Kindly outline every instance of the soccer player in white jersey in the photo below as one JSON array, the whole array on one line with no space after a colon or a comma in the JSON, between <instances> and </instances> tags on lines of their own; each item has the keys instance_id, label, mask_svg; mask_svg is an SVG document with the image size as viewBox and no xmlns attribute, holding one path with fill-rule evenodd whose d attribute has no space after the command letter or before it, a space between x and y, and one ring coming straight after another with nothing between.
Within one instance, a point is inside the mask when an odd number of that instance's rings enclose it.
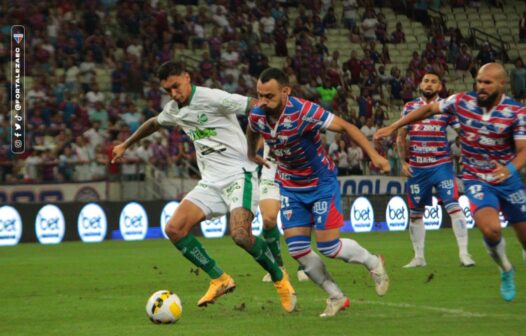
<instances>
[{"instance_id":1,"label":"soccer player in white jersey","mask_svg":"<svg viewBox=\"0 0 526 336\"><path fill-rule=\"evenodd\" d=\"M283 267L283 263L280 245L280 234L277 222L277 218L279 214L280 206L280 199L279 186L275 181L275 177L277 168L277 164L274 157L270 153L268 145L264 142L264 158L269 166L263 165L262 168L259 187L260 197L259 205L263 221L263 236L272 252L274 257L280 266ZM299 281L306 281L310 280L300 265L297 272L297 277ZM270 273L266 273L262 280L264 282L272 282Z\"/></svg>"},{"instance_id":2,"label":"soccer player in white jersey","mask_svg":"<svg viewBox=\"0 0 526 336\"><path fill-rule=\"evenodd\" d=\"M118 160L132 144L151 134L164 126L179 126L194 141L201 178L198 184L183 200L166 225L165 231L171 241L184 257L208 274L212 279L208 290L198 302L198 306L204 306L215 301L219 297L234 290L236 286L232 277L223 271L209 255L202 245L189 231L196 225L206 219L230 213L230 234L235 243L244 249L270 274L279 295L283 309L291 313L295 308L296 296L286 274L279 267L264 239L252 236L251 225L258 203L257 177L255 173L257 165L248 160L246 139L237 121L236 114L245 114L254 102L250 98L220 90L192 85L189 73L180 62L167 62L160 66L158 75L163 89L173 98L165 106L159 115L151 118L123 143L113 149L113 161Z\"/></svg>"},{"instance_id":3,"label":"soccer player in white jersey","mask_svg":"<svg viewBox=\"0 0 526 336\"><path fill-rule=\"evenodd\" d=\"M520 103L503 94L507 78L506 72L502 65L495 63L488 63L479 69L476 80L477 91L458 93L438 103L424 105L396 122L378 131L375 135L376 140L388 136L399 128L437 113L446 112L457 115L461 128L460 137L462 142L463 180L466 194L469 200L475 223L482 233L487 251L499 267L501 276L500 291L501 297L506 301L512 301L516 294L514 276L514 269L506 254L505 240L501 233L499 210L503 212L516 233L523 247L523 256L526 260L526 200L525 187L518 172L526 165L526 108Z\"/></svg>"},{"instance_id":4,"label":"soccer player in white jersey","mask_svg":"<svg viewBox=\"0 0 526 336\"><path fill-rule=\"evenodd\" d=\"M459 125L456 116L444 112L406 126L398 131L397 143L398 151L402 167L401 171L402 175L407 176L407 191L410 208L410 236L415 254L413 259L403 268L426 267L424 252L426 230L423 221L424 210L426 205L431 205L433 187L436 189L451 219L452 227L458 244L460 264L466 267L474 266L475 263L468 252L468 235L466 221L464 214L458 203L458 189L454 174L447 136L447 125L453 126L458 131ZM439 76L434 73L427 73L423 76L420 86L422 96L405 104L402 114L402 118L423 105L440 101L438 94L441 89L441 82ZM409 162L405 161L407 146L406 139L409 135Z\"/></svg>"}]
</instances>

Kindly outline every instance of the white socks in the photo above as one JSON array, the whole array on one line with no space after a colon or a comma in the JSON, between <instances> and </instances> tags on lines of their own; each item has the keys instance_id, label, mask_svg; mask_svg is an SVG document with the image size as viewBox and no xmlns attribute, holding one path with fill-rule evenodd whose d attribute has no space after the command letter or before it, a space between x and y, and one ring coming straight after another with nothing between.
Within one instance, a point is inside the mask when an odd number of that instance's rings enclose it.
<instances>
[{"instance_id":1,"label":"white socks","mask_svg":"<svg viewBox=\"0 0 526 336\"><path fill-rule=\"evenodd\" d=\"M349 263L357 263L362 264L367 267L368 270L372 270L377 266L380 261L378 257L372 254L364 248L360 246L357 242L351 239L341 238L340 240L342 245L340 251L334 258L342 259Z\"/></svg>"},{"instance_id":2,"label":"white socks","mask_svg":"<svg viewBox=\"0 0 526 336\"><path fill-rule=\"evenodd\" d=\"M484 240L485 245L489 255L493 258L502 271L509 272L512 268L512 266L506 255L505 248L506 245L504 236L503 238L502 236L498 244L490 246L486 240Z\"/></svg>"},{"instance_id":3,"label":"white socks","mask_svg":"<svg viewBox=\"0 0 526 336\"><path fill-rule=\"evenodd\" d=\"M305 272L313 282L317 284L324 290L329 294L329 298L333 299L342 298L344 295L341 290L328 272L322 260L318 254L312 251L309 253L297 259L297 260L303 267Z\"/></svg>"},{"instance_id":4,"label":"white socks","mask_svg":"<svg viewBox=\"0 0 526 336\"><path fill-rule=\"evenodd\" d=\"M425 259L424 254L425 238L426 232L422 217L415 219L411 218L410 221L409 232L415 255L415 258Z\"/></svg>"},{"instance_id":5,"label":"white socks","mask_svg":"<svg viewBox=\"0 0 526 336\"><path fill-rule=\"evenodd\" d=\"M458 211L450 215L453 230L456 238L459 250L459 254L462 255L468 254L468 235L466 222L465 217L462 211Z\"/></svg>"}]
</instances>

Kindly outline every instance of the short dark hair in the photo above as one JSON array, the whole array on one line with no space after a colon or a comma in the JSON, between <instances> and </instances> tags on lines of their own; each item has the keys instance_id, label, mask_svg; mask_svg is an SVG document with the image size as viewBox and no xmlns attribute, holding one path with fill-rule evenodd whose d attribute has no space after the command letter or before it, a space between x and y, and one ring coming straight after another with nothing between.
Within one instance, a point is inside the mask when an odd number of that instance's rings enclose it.
<instances>
[{"instance_id":1,"label":"short dark hair","mask_svg":"<svg viewBox=\"0 0 526 336\"><path fill-rule=\"evenodd\" d=\"M285 72L280 69L271 67L266 69L261 73L259 77L259 81L261 81L261 83L265 83L273 79L277 81L280 86L288 86L289 82L288 77Z\"/></svg>"},{"instance_id":2,"label":"short dark hair","mask_svg":"<svg viewBox=\"0 0 526 336\"><path fill-rule=\"evenodd\" d=\"M185 72L187 72L185 66L182 62L169 61L164 63L159 67L158 72L158 78L161 80L166 80L169 76L176 75L176 76L181 75Z\"/></svg>"},{"instance_id":3,"label":"short dark hair","mask_svg":"<svg viewBox=\"0 0 526 336\"><path fill-rule=\"evenodd\" d=\"M440 81L442 80L440 75L436 72L432 70L428 71L427 70L424 74L424 76L427 75L431 75L436 76L439 80Z\"/></svg>"}]
</instances>

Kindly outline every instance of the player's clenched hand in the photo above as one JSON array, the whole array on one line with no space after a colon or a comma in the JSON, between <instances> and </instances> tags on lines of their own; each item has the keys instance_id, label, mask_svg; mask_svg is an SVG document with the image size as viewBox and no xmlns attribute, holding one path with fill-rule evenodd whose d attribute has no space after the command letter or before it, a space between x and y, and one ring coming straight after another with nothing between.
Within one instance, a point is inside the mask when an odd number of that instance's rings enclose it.
<instances>
[{"instance_id":1,"label":"player's clenched hand","mask_svg":"<svg viewBox=\"0 0 526 336\"><path fill-rule=\"evenodd\" d=\"M388 160L381 156L378 156L378 157L373 160L372 159L372 164L379 169L382 173L389 173L391 168Z\"/></svg>"},{"instance_id":2,"label":"player's clenched hand","mask_svg":"<svg viewBox=\"0 0 526 336\"><path fill-rule=\"evenodd\" d=\"M252 161L259 165L262 165L268 168L270 168L270 166L268 162L262 157L258 155L255 156L250 158Z\"/></svg>"},{"instance_id":3,"label":"player's clenched hand","mask_svg":"<svg viewBox=\"0 0 526 336\"><path fill-rule=\"evenodd\" d=\"M401 173L402 176L411 177L412 177L412 170L410 166L407 162L402 162Z\"/></svg>"},{"instance_id":4,"label":"player's clenched hand","mask_svg":"<svg viewBox=\"0 0 526 336\"><path fill-rule=\"evenodd\" d=\"M493 165L494 163L495 168L492 172L493 178L494 178L494 182L498 183L502 183L503 182L511 176L511 174L507 167L503 165L496 161L492 161Z\"/></svg>"},{"instance_id":5,"label":"player's clenched hand","mask_svg":"<svg viewBox=\"0 0 526 336\"><path fill-rule=\"evenodd\" d=\"M119 144L114 147L112 153L112 158L111 162L112 164L118 161L123 155L126 150L126 148L124 144Z\"/></svg>"},{"instance_id":6,"label":"player's clenched hand","mask_svg":"<svg viewBox=\"0 0 526 336\"><path fill-rule=\"evenodd\" d=\"M381 128L374 134L373 138L376 142L376 140L380 140L383 138L390 136L394 131L394 130L391 126L388 126Z\"/></svg>"}]
</instances>

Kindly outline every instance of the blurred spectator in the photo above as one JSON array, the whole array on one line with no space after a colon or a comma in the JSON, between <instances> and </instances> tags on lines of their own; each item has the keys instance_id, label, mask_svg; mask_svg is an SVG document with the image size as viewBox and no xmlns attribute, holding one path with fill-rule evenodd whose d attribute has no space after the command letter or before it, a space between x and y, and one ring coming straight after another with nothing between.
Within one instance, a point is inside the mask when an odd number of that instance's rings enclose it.
<instances>
[{"instance_id":1,"label":"blurred spectator","mask_svg":"<svg viewBox=\"0 0 526 336\"><path fill-rule=\"evenodd\" d=\"M317 91L320 97L320 104L325 110L332 111L334 99L337 93L337 91L336 87L332 86L329 80L325 79L322 84L324 85L318 86Z\"/></svg>"},{"instance_id":2,"label":"blurred spectator","mask_svg":"<svg viewBox=\"0 0 526 336\"><path fill-rule=\"evenodd\" d=\"M66 146L63 150L63 153L59 157L58 171L61 175L64 181L73 181L75 170L75 166L77 162L77 158L70 146Z\"/></svg>"},{"instance_id":3,"label":"blurred spectator","mask_svg":"<svg viewBox=\"0 0 526 336\"><path fill-rule=\"evenodd\" d=\"M335 162L338 169L338 176L345 176L349 174L349 159L346 145L344 140L340 139L337 143L337 150L332 154L332 158L334 162Z\"/></svg>"},{"instance_id":4,"label":"blurred spectator","mask_svg":"<svg viewBox=\"0 0 526 336\"><path fill-rule=\"evenodd\" d=\"M239 72L238 65L240 62L240 55L235 49L233 42L230 42L227 47L227 49L221 52L221 64L223 69L223 73L225 76L229 74L233 76L236 81L239 76ZM250 67L249 70L250 73Z\"/></svg>"},{"instance_id":5,"label":"blurred spectator","mask_svg":"<svg viewBox=\"0 0 526 336\"><path fill-rule=\"evenodd\" d=\"M81 87L84 94L91 90L91 84L93 80L96 76L96 71L95 73L96 66L93 59L93 55L91 53L87 53L83 62L80 63L79 70L80 79Z\"/></svg>"},{"instance_id":6,"label":"blurred spectator","mask_svg":"<svg viewBox=\"0 0 526 336\"><path fill-rule=\"evenodd\" d=\"M348 150L349 170L349 174L352 175L361 175L363 174L362 167L364 156L362 149L353 141L350 142L351 146Z\"/></svg>"},{"instance_id":7,"label":"blurred spectator","mask_svg":"<svg viewBox=\"0 0 526 336\"><path fill-rule=\"evenodd\" d=\"M469 74L471 69L473 65L473 59L470 52L469 51L467 45L462 45L460 54L458 56L456 60L455 65L456 74L458 78L462 78L463 81L468 73Z\"/></svg>"},{"instance_id":8,"label":"blurred spectator","mask_svg":"<svg viewBox=\"0 0 526 336\"><path fill-rule=\"evenodd\" d=\"M360 92L361 90L360 96L355 99L358 105L359 111L358 110L358 115L360 118L363 117L367 120L367 119L371 119L372 122L372 120L373 100L367 88L360 88Z\"/></svg>"},{"instance_id":9,"label":"blurred spectator","mask_svg":"<svg viewBox=\"0 0 526 336\"><path fill-rule=\"evenodd\" d=\"M121 95L123 94L123 83L125 82L126 78L126 73L124 70L122 63L118 62L117 64L116 62L116 67L111 73L111 88L112 94L120 99L121 99Z\"/></svg>"},{"instance_id":10,"label":"blurred spectator","mask_svg":"<svg viewBox=\"0 0 526 336\"><path fill-rule=\"evenodd\" d=\"M91 84L91 89L86 93L85 97L88 104L87 106L89 111L95 109L96 104L99 103L103 104L107 100L105 99L105 95L101 90L100 92L99 86L97 82L93 82L92 86Z\"/></svg>"},{"instance_id":11,"label":"blurred spectator","mask_svg":"<svg viewBox=\"0 0 526 336\"><path fill-rule=\"evenodd\" d=\"M343 71L346 72L350 73L350 83L348 83L348 85L352 85L359 84L361 81L361 67L360 62L357 57L357 54L355 50L352 50L351 53L350 59L347 60L343 65Z\"/></svg>"},{"instance_id":12,"label":"blurred spectator","mask_svg":"<svg viewBox=\"0 0 526 336\"><path fill-rule=\"evenodd\" d=\"M375 29L376 36L377 40L383 44L387 43L389 38L388 39L387 26L387 22L384 14L380 12L377 16L378 23Z\"/></svg>"},{"instance_id":13,"label":"blurred spectator","mask_svg":"<svg viewBox=\"0 0 526 336\"><path fill-rule=\"evenodd\" d=\"M510 81L513 97L517 100L522 102L526 97L526 69L522 60L522 58L518 57L515 62L515 68L511 69L510 76L511 81Z\"/></svg>"},{"instance_id":14,"label":"blurred spectator","mask_svg":"<svg viewBox=\"0 0 526 336\"><path fill-rule=\"evenodd\" d=\"M497 56L496 52L488 42L484 42L481 49L480 50L475 59L478 68L484 65L484 64L491 63L495 62Z\"/></svg>"},{"instance_id":15,"label":"blurred spectator","mask_svg":"<svg viewBox=\"0 0 526 336\"><path fill-rule=\"evenodd\" d=\"M397 22L395 31L391 34L391 43L397 44L401 43L405 43L406 41L405 37L405 33L403 32L403 28L401 22Z\"/></svg>"},{"instance_id":16,"label":"blurred spectator","mask_svg":"<svg viewBox=\"0 0 526 336\"><path fill-rule=\"evenodd\" d=\"M285 24L281 21L277 21L275 31L274 29L274 34L275 52L276 56L285 57L289 56L288 55L287 43L288 37L288 30Z\"/></svg>"},{"instance_id":17,"label":"blurred spectator","mask_svg":"<svg viewBox=\"0 0 526 336\"><path fill-rule=\"evenodd\" d=\"M366 117L366 121L365 125L363 125L361 129L360 129L372 145L373 145L373 136L377 129L374 125L373 118L371 117Z\"/></svg>"},{"instance_id":18,"label":"blurred spectator","mask_svg":"<svg viewBox=\"0 0 526 336\"><path fill-rule=\"evenodd\" d=\"M264 10L261 18L260 21L261 37L263 42L268 43L272 42L272 38L274 34L274 31L276 23L275 19L271 15L269 10Z\"/></svg>"},{"instance_id":19,"label":"blurred spectator","mask_svg":"<svg viewBox=\"0 0 526 336\"><path fill-rule=\"evenodd\" d=\"M366 9L364 14L362 18L361 29L362 27L362 36L365 41L376 40L376 27L379 23L373 8L370 7Z\"/></svg>"},{"instance_id":20,"label":"blurred spectator","mask_svg":"<svg viewBox=\"0 0 526 336\"><path fill-rule=\"evenodd\" d=\"M388 149L387 152L387 158L390 164L391 168L390 175L393 176L398 176L399 174L399 167L400 163L399 160L398 152L393 144L391 144Z\"/></svg>"},{"instance_id":21,"label":"blurred spectator","mask_svg":"<svg viewBox=\"0 0 526 336\"><path fill-rule=\"evenodd\" d=\"M524 12L523 12L522 16L519 21L519 39L520 43L526 43L526 11Z\"/></svg>"},{"instance_id":22,"label":"blurred spectator","mask_svg":"<svg viewBox=\"0 0 526 336\"><path fill-rule=\"evenodd\" d=\"M327 12L323 17L323 25L326 29L330 29L337 28L337 23L338 21L335 14L334 9L333 7L330 7Z\"/></svg>"},{"instance_id":23,"label":"blurred spectator","mask_svg":"<svg viewBox=\"0 0 526 336\"><path fill-rule=\"evenodd\" d=\"M343 16L342 14L344 26L348 29L351 30L356 26L356 22L358 17L358 4L357 0L343 0L342 4L343 10Z\"/></svg>"},{"instance_id":24,"label":"blurred spectator","mask_svg":"<svg viewBox=\"0 0 526 336\"><path fill-rule=\"evenodd\" d=\"M122 121L124 121L129 128L129 129L131 133L135 132L144 120L144 118L141 113L137 110L136 105L132 102L130 102L127 106L127 108L125 112L120 116Z\"/></svg>"}]
</instances>

